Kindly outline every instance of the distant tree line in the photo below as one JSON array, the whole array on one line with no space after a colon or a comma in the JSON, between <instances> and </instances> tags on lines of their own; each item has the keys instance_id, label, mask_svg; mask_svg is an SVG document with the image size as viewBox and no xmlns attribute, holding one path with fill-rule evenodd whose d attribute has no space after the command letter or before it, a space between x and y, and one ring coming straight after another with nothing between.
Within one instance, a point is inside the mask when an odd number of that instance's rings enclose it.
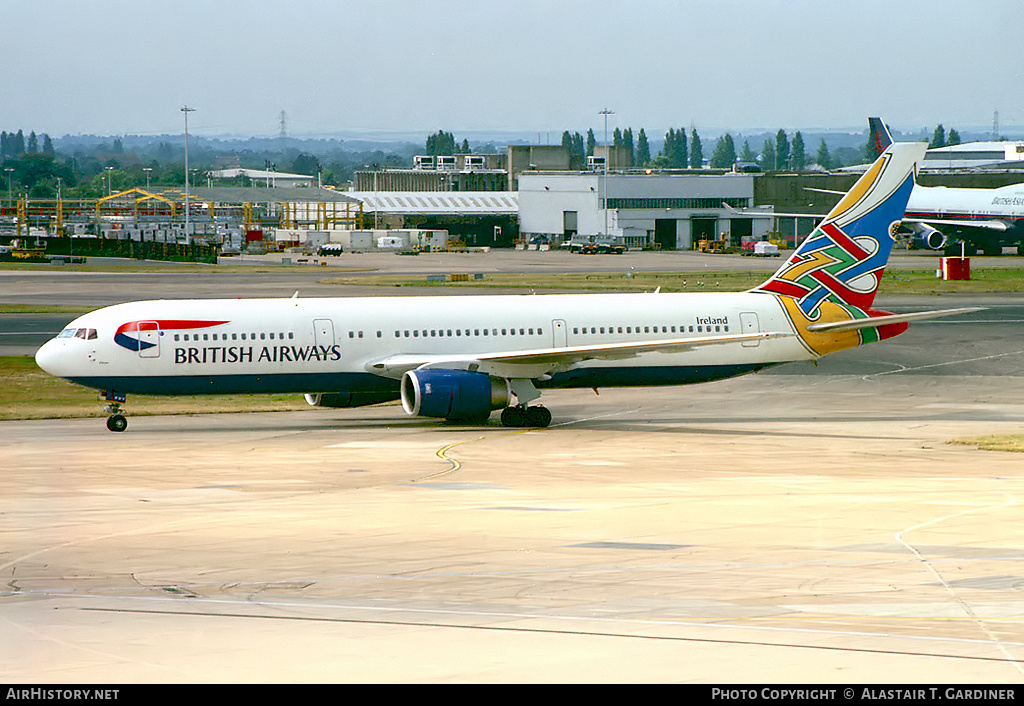
<instances>
[{"instance_id":1,"label":"distant tree line","mask_svg":"<svg viewBox=\"0 0 1024 706\"><path fill-rule=\"evenodd\" d=\"M26 195L30 198L55 198L59 188L64 198L96 198L134 187L152 189L181 188L185 183L183 146L180 136L66 137L53 141L48 135L5 130L0 133L0 199L5 208ZM206 186L209 172L227 166L274 170L319 176L324 184L338 186L352 180L355 171L370 168L408 166L420 148L412 144L396 145L390 150L349 148L342 140L306 140L271 138L253 138L229 141L190 136L190 184ZM249 179L240 176L233 184L248 187Z\"/></svg>"},{"instance_id":2,"label":"distant tree line","mask_svg":"<svg viewBox=\"0 0 1024 706\"><path fill-rule=\"evenodd\" d=\"M65 198L94 198L133 187L160 189L184 186L185 178L181 136L65 137L55 141L46 133L0 130L0 199L7 207L9 198L55 198L59 188ZM190 144L191 184L206 185L208 172L228 165L318 175L325 185L341 185L352 180L355 170L411 166L413 155L422 153L420 145L354 146L337 139L306 140L267 138L228 141L194 136ZM732 135L727 133L718 139L706 165L726 170L736 163L756 163L762 170L804 170L815 164L826 170L875 159L871 143L862 148L841 147L831 151L823 138L810 160L799 130L791 138L782 128L755 153L746 139L738 151ZM657 153L645 129L615 128L612 145L628 150L631 167L659 169L699 169L705 166L704 146L696 129L669 128ZM562 133L562 143L582 167L598 143L592 128L584 134L567 130ZM471 152L468 140L457 141L453 133L440 130L426 139L427 154L448 155ZM940 124L933 130L931 148L961 144L959 133ZM491 143L475 148L480 152L495 152L495 146ZM238 178L237 185L248 185L248 179Z\"/></svg>"},{"instance_id":3,"label":"distant tree line","mask_svg":"<svg viewBox=\"0 0 1024 706\"><path fill-rule=\"evenodd\" d=\"M427 155L438 156L449 156L459 154L469 154L471 149L467 138L460 145L453 134L439 130L436 134L431 135L427 138L425 148Z\"/></svg>"}]
</instances>

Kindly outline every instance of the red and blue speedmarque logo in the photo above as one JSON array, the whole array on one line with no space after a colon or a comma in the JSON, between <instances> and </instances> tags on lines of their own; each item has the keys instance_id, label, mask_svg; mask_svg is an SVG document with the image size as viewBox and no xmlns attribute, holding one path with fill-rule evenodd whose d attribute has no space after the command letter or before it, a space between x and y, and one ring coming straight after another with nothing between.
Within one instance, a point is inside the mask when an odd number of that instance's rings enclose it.
<instances>
[{"instance_id":1,"label":"red and blue speedmarque logo","mask_svg":"<svg viewBox=\"0 0 1024 706\"><path fill-rule=\"evenodd\" d=\"M143 351L153 347L158 344L142 339L159 336L162 331L169 330L191 330L215 327L230 322L227 321L176 320L144 320L140 321L134 321L123 324L115 330L114 342L131 351Z\"/></svg>"}]
</instances>

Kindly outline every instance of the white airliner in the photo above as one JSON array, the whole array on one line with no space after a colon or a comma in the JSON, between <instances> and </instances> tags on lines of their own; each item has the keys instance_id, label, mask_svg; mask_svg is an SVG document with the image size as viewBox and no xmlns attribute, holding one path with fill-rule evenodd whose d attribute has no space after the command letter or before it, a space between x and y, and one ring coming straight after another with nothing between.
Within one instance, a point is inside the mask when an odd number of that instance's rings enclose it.
<instances>
[{"instance_id":1,"label":"white airliner","mask_svg":"<svg viewBox=\"0 0 1024 706\"><path fill-rule=\"evenodd\" d=\"M894 315L870 308L913 185L913 172L925 145L903 143L890 146L782 268L762 285L744 293L684 294L667 293L378 298L319 298L143 301L110 306L79 317L35 354L38 365L49 373L98 390L108 402L108 429L122 431L128 426L120 408L127 394L190 394L300 392L314 405L349 408L400 398L407 414L481 424L497 409L505 426L548 426L552 414L535 402L545 388L676 385L722 379L789 362L814 360L826 354L899 335L909 321L969 311L961 309Z\"/></svg>"},{"instance_id":2,"label":"white airliner","mask_svg":"<svg viewBox=\"0 0 1024 706\"><path fill-rule=\"evenodd\" d=\"M1016 247L1018 255L1024 255L1024 184L1014 184L996 188L960 188L940 186L929 187L916 185L910 197L903 221L912 231L915 246L936 250L944 250L949 254L961 254L961 248L956 245L961 242L964 255L973 256L980 250L987 255L999 255L1004 246ZM869 118L870 138L879 152L892 143L891 133L879 118Z\"/></svg>"}]
</instances>

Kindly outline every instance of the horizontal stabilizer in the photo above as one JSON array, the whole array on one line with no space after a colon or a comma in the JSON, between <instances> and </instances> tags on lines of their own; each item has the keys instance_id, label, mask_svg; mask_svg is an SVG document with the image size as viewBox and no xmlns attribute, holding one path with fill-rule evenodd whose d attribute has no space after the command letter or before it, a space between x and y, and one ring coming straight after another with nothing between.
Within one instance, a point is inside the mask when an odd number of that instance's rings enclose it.
<instances>
[{"instance_id":1,"label":"horizontal stabilizer","mask_svg":"<svg viewBox=\"0 0 1024 706\"><path fill-rule=\"evenodd\" d=\"M859 319L855 319L833 322L811 324L806 327L808 331L819 333L824 332L838 332L876 327L955 315L983 310L985 307L970 307L901 314L888 315Z\"/></svg>"}]
</instances>

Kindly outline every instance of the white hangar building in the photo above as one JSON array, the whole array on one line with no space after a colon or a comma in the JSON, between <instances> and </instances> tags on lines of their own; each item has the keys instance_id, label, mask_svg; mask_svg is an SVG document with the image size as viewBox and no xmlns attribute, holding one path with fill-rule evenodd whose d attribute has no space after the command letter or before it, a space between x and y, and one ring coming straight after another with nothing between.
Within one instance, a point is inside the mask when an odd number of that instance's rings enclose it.
<instances>
[{"instance_id":1,"label":"white hangar building","mask_svg":"<svg viewBox=\"0 0 1024 706\"><path fill-rule=\"evenodd\" d=\"M753 208L754 176L749 174L733 173L712 175L694 174L668 174L525 172L519 176L519 228L522 237L546 236L559 241L575 235L608 234L625 236L628 248L650 247L684 250L693 248L696 240L717 239L724 233L732 245L739 246L743 239L763 240L771 226L770 212L740 211Z\"/></svg>"}]
</instances>

